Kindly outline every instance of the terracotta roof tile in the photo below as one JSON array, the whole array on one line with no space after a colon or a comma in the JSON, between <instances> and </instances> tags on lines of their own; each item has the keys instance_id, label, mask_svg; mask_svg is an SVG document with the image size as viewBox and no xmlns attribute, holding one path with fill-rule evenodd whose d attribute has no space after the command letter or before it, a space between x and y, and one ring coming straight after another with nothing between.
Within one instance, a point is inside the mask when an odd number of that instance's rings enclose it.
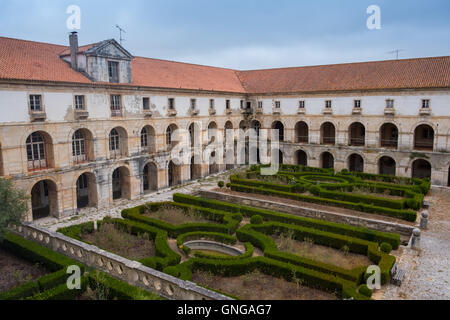
<instances>
[{"instance_id":1,"label":"terracotta roof tile","mask_svg":"<svg viewBox=\"0 0 450 320\"><path fill-rule=\"evenodd\" d=\"M237 73L247 93L274 93L307 92L339 91L356 90L400 89L407 88L423 88L450 87L450 56L442 57L425 58L342 64L304 67L258 70L237 72Z\"/></svg>"},{"instance_id":2,"label":"terracotta roof tile","mask_svg":"<svg viewBox=\"0 0 450 320\"><path fill-rule=\"evenodd\" d=\"M160 88L202 90L241 93L281 93L392 89L415 88L450 88L450 56L438 57L358 63L275 69L242 71L155 59L137 57L132 61L133 83L129 86L155 87ZM94 83L82 74L71 69L69 64L60 58L61 54L69 53L68 47L57 45L0 37L0 79L84 83ZM79 51L83 52L93 47L98 43L79 47Z\"/></svg>"}]
</instances>

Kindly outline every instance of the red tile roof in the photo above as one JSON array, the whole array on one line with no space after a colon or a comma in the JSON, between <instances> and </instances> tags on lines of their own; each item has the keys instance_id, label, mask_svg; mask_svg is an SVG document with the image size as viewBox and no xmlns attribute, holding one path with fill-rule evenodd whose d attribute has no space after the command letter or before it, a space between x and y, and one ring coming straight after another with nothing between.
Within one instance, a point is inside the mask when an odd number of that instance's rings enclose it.
<instances>
[{"instance_id":1,"label":"red tile roof","mask_svg":"<svg viewBox=\"0 0 450 320\"><path fill-rule=\"evenodd\" d=\"M0 37L0 79L28 80L43 81L65 82L88 83L92 82L82 74L71 69L70 65L59 57L60 53L68 47L50 44L6 38Z\"/></svg>"},{"instance_id":2,"label":"red tile roof","mask_svg":"<svg viewBox=\"0 0 450 320\"><path fill-rule=\"evenodd\" d=\"M356 90L402 89L409 88L435 88L450 87L450 56L439 57L369 62L329 65L302 67L245 71L237 73L247 93L274 93L307 92L339 91Z\"/></svg>"},{"instance_id":3,"label":"red tile roof","mask_svg":"<svg viewBox=\"0 0 450 320\"><path fill-rule=\"evenodd\" d=\"M415 88L450 88L450 56L443 57L397 60L317 66L246 71L242 71L147 58L137 57L132 61L133 82L131 86L200 90L242 93L281 93L392 89ZM72 70L67 62L63 61L60 56L69 52L67 46L63 46L8 38L0 37L0 79L82 83L94 83L81 73ZM79 47L79 52L84 52L96 44Z\"/></svg>"}]
</instances>

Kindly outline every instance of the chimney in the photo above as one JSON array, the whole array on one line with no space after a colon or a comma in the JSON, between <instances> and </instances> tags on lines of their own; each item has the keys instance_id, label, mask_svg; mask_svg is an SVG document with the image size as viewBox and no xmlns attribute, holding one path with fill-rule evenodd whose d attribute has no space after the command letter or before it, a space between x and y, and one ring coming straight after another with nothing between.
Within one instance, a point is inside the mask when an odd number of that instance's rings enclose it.
<instances>
[{"instance_id":1,"label":"chimney","mask_svg":"<svg viewBox=\"0 0 450 320\"><path fill-rule=\"evenodd\" d=\"M77 58L78 50L78 36L77 32L71 32L69 36L70 48L71 61L71 65L72 69L77 70L78 68Z\"/></svg>"}]
</instances>

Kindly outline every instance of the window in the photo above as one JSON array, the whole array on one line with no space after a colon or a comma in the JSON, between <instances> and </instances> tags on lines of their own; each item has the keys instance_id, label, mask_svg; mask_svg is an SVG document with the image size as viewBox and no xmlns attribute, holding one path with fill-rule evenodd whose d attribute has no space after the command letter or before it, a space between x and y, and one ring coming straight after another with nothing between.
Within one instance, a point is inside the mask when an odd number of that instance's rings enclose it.
<instances>
[{"instance_id":1,"label":"window","mask_svg":"<svg viewBox=\"0 0 450 320\"><path fill-rule=\"evenodd\" d=\"M146 128L143 128L141 132L141 147L148 147L148 133Z\"/></svg>"},{"instance_id":2,"label":"window","mask_svg":"<svg viewBox=\"0 0 450 320\"><path fill-rule=\"evenodd\" d=\"M143 100L143 110L150 110L150 99L148 97L144 97Z\"/></svg>"},{"instance_id":3,"label":"window","mask_svg":"<svg viewBox=\"0 0 450 320\"><path fill-rule=\"evenodd\" d=\"M119 83L119 63L115 61L108 61L109 80L112 83Z\"/></svg>"},{"instance_id":4,"label":"window","mask_svg":"<svg viewBox=\"0 0 450 320\"><path fill-rule=\"evenodd\" d=\"M215 100L214 99L210 99L210 109L214 109L215 107Z\"/></svg>"},{"instance_id":5,"label":"window","mask_svg":"<svg viewBox=\"0 0 450 320\"><path fill-rule=\"evenodd\" d=\"M119 95L111 95L110 100L111 106L111 114L113 117L116 116L120 116L121 114L121 96Z\"/></svg>"},{"instance_id":6,"label":"window","mask_svg":"<svg viewBox=\"0 0 450 320\"><path fill-rule=\"evenodd\" d=\"M275 101L275 108L279 109L281 106L281 105L280 101Z\"/></svg>"},{"instance_id":7,"label":"window","mask_svg":"<svg viewBox=\"0 0 450 320\"><path fill-rule=\"evenodd\" d=\"M424 99L426 100L422 100L422 108L429 108L430 106L430 100L428 99Z\"/></svg>"},{"instance_id":8,"label":"window","mask_svg":"<svg viewBox=\"0 0 450 320\"><path fill-rule=\"evenodd\" d=\"M325 100L325 108L329 109L330 108L332 107L332 101L331 100L327 100L326 102Z\"/></svg>"},{"instance_id":9,"label":"window","mask_svg":"<svg viewBox=\"0 0 450 320\"><path fill-rule=\"evenodd\" d=\"M191 108L193 111L196 107L196 99L191 99Z\"/></svg>"},{"instance_id":10,"label":"window","mask_svg":"<svg viewBox=\"0 0 450 320\"><path fill-rule=\"evenodd\" d=\"M42 111L42 102L41 95L31 95L29 96L30 100L30 110L33 111Z\"/></svg>"},{"instance_id":11,"label":"window","mask_svg":"<svg viewBox=\"0 0 450 320\"><path fill-rule=\"evenodd\" d=\"M230 100L226 100L226 109L230 109Z\"/></svg>"},{"instance_id":12,"label":"window","mask_svg":"<svg viewBox=\"0 0 450 320\"><path fill-rule=\"evenodd\" d=\"M393 108L394 106L394 100L390 99L387 99L386 102L386 108Z\"/></svg>"},{"instance_id":13,"label":"window","mask_svg":"<svg viewBox=\"0 0 450 320\"><path fill-rule=\"evenodd\" d=\"M262 101L258 101L258 108L261 109L263 108L263 102Z\"/></svg>"},{"instance_id":14,"label":"window","mask_svg":"<svg viewBox=\"0 0 450 320\"><path fill-rule=\"evenodd\" d=\"M110 139L109 143L110 151L119 151L120 149L120 137L118 131L115 129L113 129L110 134Z\"/></svg>"},{"instance_id":15,"label":"window","mask_svg":"<svg viewBox=\"0 0 450 320\"><path fill-rule=\"evenodd\" d=\"M168 107L171 111L172 110L175 108L174 98L169 98L168 101Z\"/></svg>"},{"instance_id":16,"label":"window","mask_svg":"<svg viewBox=\"0 0 450 320\"><path fill-rule=\"evenodd\" d=\"M172 144L172 135L173 131L171 127L169 126L166 131L166 144L167 146L171 146Z\"/></svg>"},{"instance_id":17,"label":"window","mask_svg":"<svg viewBox=\"0 0 450 320\"><path fill-rule=\"evenodd\" d=\"M87 160L86 159L85 154L85 139L83 133L79 130L74 133L74 134L72 138L72 152L74 159L75 157L75 162L79 162Z\"/></svg>"},{"instance_id":18,"label":"window","mask_svg":"<svg viewBox=\"0 0 450 320\"><path fill-rule=\"evenodd\" d=\"M361 108L361 100L355 100L354 103L354 108Z\"/></svg>"},{"instance_id":19,"label":"window","mask_svg":"<svg viewBox=\"0 0 450 320\"><path fill-rule=\"evenodd\" d=\"M300 109L304 109L305 107L305 102L306 101L303 100L299 101L299 107Z\"/></svg>"},{"instance_id":20,"label":"window","mask_svg":"<svg viewBox=\"0 0 450 320\"><path fill-rule=\"evenodd\" d=\"M82 95L76 95L75 98L75 109L78 110L84 110L85 108L85 97Z\"/></svg>"},{"instance_id":21,"label":"window","mask_svg":"<svg viewBox=\"0 0 450 320\"><path fill-rule=\"evenodd\" d=\"M47 165L46 161L45 142L43 137L39 132L35 132L28 137L26 143L27 153L27 157L29 169L45 168Z\"/></svg>"},{"instance_id":22,"label":"window","mask_svg":"<svg viewBox=\"0 0 450 320\"><path fill-rule=\"evenodd\" d=\"M240 108L243 109L244 107L244 100L240 100Z\"/></svg>"}]
</instances>

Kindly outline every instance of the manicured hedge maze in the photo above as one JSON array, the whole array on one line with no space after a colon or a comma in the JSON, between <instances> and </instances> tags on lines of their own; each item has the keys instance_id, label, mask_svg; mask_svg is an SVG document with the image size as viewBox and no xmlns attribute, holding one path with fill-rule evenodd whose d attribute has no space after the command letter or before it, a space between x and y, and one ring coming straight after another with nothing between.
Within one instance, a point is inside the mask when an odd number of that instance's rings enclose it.
<instances>
[{"instance_id":1,"label":"manicured hedge maze","mask_svg":"<svg viewBox=\"0 0 450 320\"><path fill-rule=\"evenodd\" d=\"M342 298L368 299L366 289L358 290L364 280L365 267L360 267L350 270L297 255L280 251L270 235L290 232L298 242L310 238L316 244L338 249L348 248L349 252L367 256L375 264L379 266L382 272L382 283L388 283L390 276L390 271L395 261L395 257L389 254L389 248L397 249L400 244L400 235L377 231L366 228L295 216L278 212L181 194L174 194L173 202L151 203L122 211L122 219L108 219L99 222L99 227L106 222L112 223L126 231L135 234L146 234L155 241L156 256L142 259L141 263L185 280L191 280L193 272L204 271L226 277L244 275L255 270L290 281L300 279L304 285L330 292L335 292ZM206 239L233 245L239 241L245 245L245 253L240 256L218 256L199 251L181 264L181 255L172 250L168 244L169 237L176 240L178 247L186 253L191 251L183 244L191 240ZM155 211L163 207L172 206L183 209L190 213L194 212L212 223L187 223L180 225L175 225L143 215L148 211ZM83 232L93 232L93 222L58 230L79 240ZM258 248L263 252L263 256L253 256L254 248ZM286 174L282 181L288 182L292 180L291 176ZM241 225L244 217L251 220L250 224ZM349 176L355 182L359 177Z\"/></svg>"},{"instance_id":2,"label":"manicured hedge maze","mask_svg":"<svg viewBox=\"0 0 450 320\"><path fill-rule=\"evenodd\" d=\"M417 212L422 206L424 197L430 189L430 181L426 179L413 179L400 177L343 171L335 174L333 170L290 165L280 165L280 171L274 176L263 176L259 173L262 166L252 166L250 170L243 174L230 176L232 191L251 193L274 196L283 198L338 207L393 217L413 222L417 217ZM401 197L400 199L386 197L386 195Z\"/></svg>"}]
</instances>

